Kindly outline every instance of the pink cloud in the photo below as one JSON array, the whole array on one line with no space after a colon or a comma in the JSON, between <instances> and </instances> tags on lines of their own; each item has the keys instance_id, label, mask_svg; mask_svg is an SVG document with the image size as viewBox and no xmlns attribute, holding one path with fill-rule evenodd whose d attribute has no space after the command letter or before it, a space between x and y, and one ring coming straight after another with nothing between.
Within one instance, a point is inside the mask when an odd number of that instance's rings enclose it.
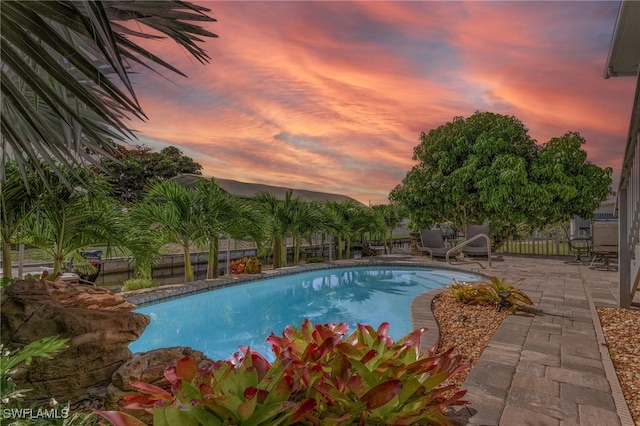
<instances>
[{"instance_id":1,"label":"pink cloud","mask_svg":"<svg viewBox=\"0 0 640 426\"><path fill-rule=\"evenodd\" d=\"M515 115L529 127L531 136L542 143L571 129L585 135L591 160L602 166L619 165L631 107L633 81L602 79L616 8L604 3L545 3L545 7L516 2L205 2L218 20L207 28L221 37L206 43L213 62L205 68L169 43L161 43L162 54L190 77L172 77L172 83L147 73L136 79L137 92L150 121L133 125L147 138L178 146L197 154L193 157L205 166L205 173L226 178L345 193L366 202L382 203L413 164L411 157L420 133L479 110Z\"/></svg>"}]
</instances>

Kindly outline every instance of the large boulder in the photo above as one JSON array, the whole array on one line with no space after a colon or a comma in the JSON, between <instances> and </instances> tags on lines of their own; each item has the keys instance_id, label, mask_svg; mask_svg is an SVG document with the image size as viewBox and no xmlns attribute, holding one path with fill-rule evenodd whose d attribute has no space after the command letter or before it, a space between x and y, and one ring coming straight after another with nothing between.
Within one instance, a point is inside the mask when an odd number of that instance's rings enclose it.
<instances>
[{"instance_id":1,"label":"large boulder","mask_svg":"<svg viewBox=\"0 0 640 426\"><path fill-rule=\"evenodd\" d=\"M49 336L58 336L69 339L68 348L56 353L52 359L34 358L30 366L21 366L13 378L18 388L32 389L27 394L27 401L46 401L53 397L62 402L75 401L96 395L102 395L113 374L132 355L127 345L139 338L150 321L146 315L131 312L136 306L108 290L98 287L39 280L23 280L4 289L1 308L1 328L0 341L6 346L16 348Z\"/></svg>"},{"instance_id":2,"label":"large boulder","mask_svg":"<svg viewBox=\"0 0 640 426\"><path fill-rule=\"evenodd\" d=\"M123 410L121 401L124 396L136 393L136 389L130 384L135 381L151 384L166 389L170 389L170 383L163 374L168 366L174 365L185 356L196 360L201 369L210 366L213 362L201 352L187 347L172 347L153 350L143 353L135 354L119 368L112 376L112 381L107 390L104 406L106 410L119 410L130 414L149 424L152 418L150 414L140 410Z\"/></svg>"}]
</instances>

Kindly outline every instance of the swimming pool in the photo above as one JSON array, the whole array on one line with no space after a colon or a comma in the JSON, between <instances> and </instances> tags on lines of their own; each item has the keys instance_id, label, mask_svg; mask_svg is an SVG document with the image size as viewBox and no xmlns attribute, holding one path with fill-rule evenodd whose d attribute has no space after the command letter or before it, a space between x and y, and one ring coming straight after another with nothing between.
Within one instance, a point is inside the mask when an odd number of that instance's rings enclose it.
<instances>
[{"instance_id":1,"label":"swimming pool","mask_svg":"<svg viewBox=\"0 0 640 426\"><path fill-rule=\"evenodd\" d=\"M353 331L357 323L370 324L376 328L382 322L390 323L390 336L397 339L412 331L410 305L413 299L422 292L450 284L454 277L461 281L471 281L479 279L476 275L443 269L384 266L368 266L318 270L252 282L214 290L143 307L135 311L150 316L151 322L140 338L129 346L132 352L143 352L161 347L186 346L202 351L211 359L226 359L238 350L238 346L249 346L269 359L274 359L265 338L272 332L279 336L287 325L300 326L305 317L315 324L345 322L349 324L349 330Z\"/></svg>"}]
</instances>

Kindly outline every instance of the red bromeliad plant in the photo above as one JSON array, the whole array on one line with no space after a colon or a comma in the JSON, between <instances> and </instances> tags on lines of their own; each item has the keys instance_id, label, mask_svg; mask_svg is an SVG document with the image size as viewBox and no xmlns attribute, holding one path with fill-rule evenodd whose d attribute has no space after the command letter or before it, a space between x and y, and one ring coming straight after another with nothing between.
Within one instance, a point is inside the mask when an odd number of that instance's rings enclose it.
<instances>
[{"instance_id":1,"label":"red bromeliad plant","mask_svg":"<svg viewBox=\"0 0 640 426\"><path fill-rule=\"evenodd\" d=\"M245 272L246 266L248 260L247 256L242 258L230 261L228 266L229 272L232 275L237 275L242 274Z\"/></svg>"},{"instance_id":2,"label":"red bromeliad plant","mask_svg":"<svg viewBox=\"0 0 640 426\"><path fill-rule=\"evenodd\" d=\"M465 403L459 399L467 392L462 390L447 400L441 396L452 387L439 387L446 379L469 367L468 363L462 363L459 356L451 357L451 351L435 356L436 346L424 356L420 356L420 337L426 329L416 330L395 343L388 335L389 323L384 323L376 330L371 327L359 324L354 332L345 338L347 324L313 325L305 319L300 330L287 326L281 338L272 334L268 339L276 356L290 356L294 367L302 372L299 396L313 399L316 403L316 409L304 418L303 424L393 424L398 425L421 424L449 424L442 411L449 405Z\"/></svg>"},{"instance_id":3,"label":"red bromeliad plant","mask_svg":"<svg viewBox=\"0 0 640 426\"><path fill-rule=\"evenodd\" d=\"M389 325L385 322L376 330L369 326L359 325L353 333L345 337L348 327L345 323L314 326L306 319L300 329L288 326L280 337L273 334L267 338L277 359L271 364L260 355L245 348L226 361L217 361L207 368L199 370L195 359L184 358L166 370L165 375L172 383L170 391L140 382L131 383L142 393L125 397L125 409L145 409L153 413L155 425L275 425L298 424L306 425L389 424L401 425L418 424L446 425L450 423L442 412L446 406L463 403L460 399L467 391L460 391L450 398L441 396L451 388L440 385L446 380L469 366L457 356L451 357L451 351L435 356L435 347L422 356L419 349L420 337L425 329L414 331L395 343L388 335ZM117 426L139 426L137 419L120 412L98 412Z\"/></svg>"},{"instance_id":4,"label":"red bromeliad plant","mask_svg":"<svg viewBox=\"0 0 640 426\"><path fill-rule=\"evenodd\" d=\"M242 355L236 354L227 361L217 361L207 368L199 369L196 361L188 357L179 360L176 366L169 366L165 371L165 376L171 383L170 391L146 383L136 382L130 383L141 393L124 397L123 409L136 410L145 410L153 414L153 422L154 426L193 425L286 425L296 422L313 408L313 401L304 399L297 403L292 401L292 395L297 378L291 377L292 371L282 359L271 364L260 355L245 348ZM145 425L141 421L125 413L98 411L99 414L117 426L134 426Z\"/></svg>"}]
</instances>

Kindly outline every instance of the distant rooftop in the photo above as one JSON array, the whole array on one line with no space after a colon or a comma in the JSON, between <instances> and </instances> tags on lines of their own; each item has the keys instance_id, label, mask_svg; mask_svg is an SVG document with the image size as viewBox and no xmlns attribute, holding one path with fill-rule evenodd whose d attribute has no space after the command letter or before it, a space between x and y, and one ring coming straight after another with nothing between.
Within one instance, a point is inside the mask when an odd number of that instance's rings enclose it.
<instances>
[{"instance_id":1,"label":"distant rooftop","mask_svg":"<svg viewBox=\"0 0 640 426\"><path fill-rule=\"evenodd\" d=\"M292 189L292 195L306 201L331 201L342 202L347 200L358 201L348 196L337 194L284 187L254 183L250 183L227 179L214 178L214 179L221 189L229 193L243 197L251 197L260 192L267 192L272 194L279 199L284 199L286 192L290 189ZM172 178L179 182L184 186L190 187L194 186L199 179L211 179L208 177L192 174L182 174Z\"/></svg>"}]
</instances>

